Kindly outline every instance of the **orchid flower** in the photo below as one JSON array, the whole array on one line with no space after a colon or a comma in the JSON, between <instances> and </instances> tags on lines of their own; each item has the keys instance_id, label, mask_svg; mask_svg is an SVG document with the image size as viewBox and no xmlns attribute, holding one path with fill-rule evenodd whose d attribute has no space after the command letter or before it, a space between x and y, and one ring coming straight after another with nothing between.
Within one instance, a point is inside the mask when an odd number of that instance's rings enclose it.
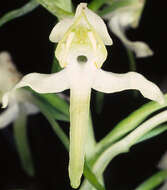
<instances>
[{"instance_id":1,"label":"orchid flower","mask_svg":"<svg viewBox=\"0 0 167 190\"><path fill-rule=\"evenodd\" d=\"M30 114L34 114L38 112L38 108L33 104L33 99L30 93L22 89L20 89L16 91L11 91L10 97L9 100L9 107L4 111L0 114L0 129L4 128L19 117L20 112L23 112L24 109L25 114L29 115ZM1 52L0 55L0 102L1 104L1 99L4 93L8 91L14 87L21 79L22 75L18 72L10 57L9 53L5 52Z\"/></svg>"},{"instance_id":2,"label":"orchid flower","mask_svg":"<svg viewBox=\"0 0 167 190\"><path fill-rule=\"evenodd\" d=\"M145 1L146 0L118 0L115 2L112 3L118 3L119 1L125 4L122 6L112 11L114 12L109 13L104 16L108 21L109 19L109 27L114 34L118 37L120 38L124 45L136 54L136 57L143 57L152 56L153 54L153 52L146 43L138 41L133 42L128 39L125 34L125 31L129 26L135 28L139 25L140 18L144 7ZM123 1L127 1L128 2L123 2Z\"/></svg>"},{"instance_id":3,"label":"orchid flower","mask_svg":"<svg viewBox=\"0 0 167 190\"><path fill-rule=\"evenodd\" d=\"M53 29L50 35L50 40L53 42L58 43L55 54L63 70L53 74L46 74L32 73L27 75L17 84L13 90L26 86L30 87L38 93L57 93L70 88L70 142L69 165L69 175L72 187L77 188L80 183L80 179L82 175L83 171L85 152L85 146L87 135L88 122L90 102L91 88L106 93L112 93L124 90L135 89L139 90L144 96L152 100L162 103L164 101L162 93L156 85L146 79L140 74L133 72L122 74L117 74L104 71L100 69L107 57L107 51L104 45L112 45L112 41L109 35L105 24L100 17L87 8L87 4L81 2L78 6L74 17L61 20ZM8 103L8 97L10 93L9 91L3 98L3 106L6 107Z\"/></svg>"}]
</instances>

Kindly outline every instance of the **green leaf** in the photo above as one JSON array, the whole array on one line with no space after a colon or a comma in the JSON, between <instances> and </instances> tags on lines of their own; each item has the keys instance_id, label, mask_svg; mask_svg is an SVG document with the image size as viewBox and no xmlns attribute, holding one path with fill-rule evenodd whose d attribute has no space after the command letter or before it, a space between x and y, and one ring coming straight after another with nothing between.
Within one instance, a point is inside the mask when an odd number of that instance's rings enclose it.
<instances>
[{"instance_id":1,"label":"green leaf","mask_svg":"<svg viewBox=\"0 0 167 190\"><path fill-rule=\"evenodd\" d=\"M117 9L119 9L127 6L133 2L135 0L121 0L113 1L115 0L111 1L107 0L109 1L105 1L112 5L108 6L105 6L107 7L102 10L98 12L100 16L103 16L116 10Z\"/></svg>"},{"instance_id":2,"label":"green leaf","mask_svg":"<svg viewBox=\"0 0 167 190\"><path fill-rule=\"evenodd\" d=\"M108 1L109 0L92 0L89 4L88 6L91 10L95 11L99 11L98 10L102 5Z\"/></svg>"},{"instance_id":3,"label":"green leaf","mask_svg":"<svg viewBox=\"0 0 167 190\"><path fill-rule=\"evenodd\" d=\"M123 153L128 152L130 148L138 142L141 138L159 125L167 121L167 110L166 110L152 117L143 123L129 134L125 137L119 141L105 149L101 154L96 157L96 160L94 160L93 167L93 171L96 175L97 177L101 175L104 171L107 166L114 157L121 153Z\"/></svg>"},{"instance_id":4,"label":"green leaf","mask_svg":"<svg viewBox=\"0 0 167 190\"><path fill-rule=\"evenodd\" d=\"M137 143L139 143L147 140L151 138L155 137L159 135L167 130L167 124L163 124L158 127L152 130L141 138L142 139L139 139Z\"/></svg>"},{"instance_id":5,"label":"green leaf","mask_svg":"<svg viewBox=\"0 0 167 190\"><path fill-rule=\"evenodd\" d=\"M39 3L51 13L55 16L59 18L59 19L63 19L65 17L69 16L73 16L71 4L71 1L69 0L37 0L38 4Z\"/></svg>"},{"instance_id":6,"label":"green leaf","mask_svg":"<svg viewBox=\"0 0 167 190\"><path fill-rule=\"evenodd\" d=\"M167 179L167 171L160 171L158 172L152 176L143 183L136 188L135 190L153 190L157 187L163 182Z\"/></svg>"},{"instance_id":7,"label":"green leaf","mask_svg":"<svg viewBox=\"0 0 167 190\"><path fill-rule=\"evenodd\" d=\"M27 133L26 127L27 119L26 115L24 113L24 109L23 112L20 112L19 117L19 118L14 121L14 136L17 149L21 162L22 166L26 173L30 176L34 176L34 174L35 172L32 158L31 153L28 142Z\"/></svg>"},{"instance_id":8,"label":"green leaf","mask_svg":"<svg viewBox=\"0 0 167 190\"><path fill-rule=\"evenodd\" d=\"M69 105L62 99L55 94L39 94L35 92L33 92L34 95L37 100L38 98L38 103L42 104L45 108L47 110L49 110L49 112L52 116L55 119L65 121L69 121Z\"/></svg>"},{"instance_id":9,"label":"green leaf","mask_svg":"<svg viewBox=\"0 0 167 190\"><path fill-rule=\"evenodd\" d=\"M30 0L29 2L22 7L18 9L10 11L0 18L0 27L6 23L14 19L25 15L26 14L27 14L32 11L40 5L35 1L37 0Z\"/></svg>"},{"instance_id":10,"label":"green leaf","mask_svg":"<svg viewBox=\"0 0 167 190\"><path fill-rule=\"evenodd\" d=\"M51 94L51 93L49 94L38 94L38 96L46 100L47 104L48 103L54 107L62 113L68 117L69 117L69 104L64 99L60 97L56 94Z\"/></svg>"},{"instance_id":11,"label":"green leaf","mask_svg":"<svg viewBox=\"0 0 167 190\"><path fill-rule=\"evenodd\" d=\"M102 153L104 149L109 146L115 142L120 139L128 133L134 129L151 114L156 111L161 109L167 106L167 93L165 96L165 104L161 105L156 102L152 101L142 106L138 109L132 113L127 117L118 123L111 132L98 143L96 149L96 153L100 154L101 151Z\"/></svg>"},{"instance_id":12,"label":"green leaf","mask_svg":"<svg viewBox=\"0 0 167 190\"><path fill-rule=\"evenodd\" d=\"M36 96L35 94L36 99L38 97L38 99L44 106L46 110L49 110L49 112L52 116L54 120L55 119L62 121L69 121L69 116L65 115L64 113L59 110L59 108L54 107L48 102L47 101L45 98L38 96Z\"/></svg>"},{"instance_id":13,"label":"green leaf","mask_svg":"<svg viewBox=\"0 0 167 190\"><path fill-rule=\"evenodd\" d=\"M95 175L91 170L86 162L85 161L84 170L84 175L89 181L89 183L90 181L92 185L98 190L105 190L105 189L98 181Z\"/></svg>"},{"instance_id":14,"label":"green leaf","mask_svg":"<svg viewBox=\"0 0 167 190\"><path fill-rule=\"evenodd\" d=\"M57 6L58 7L69 12L72 12L72 4L71 0L54 0L56 2L54 2ZM44 1L52 2L53 0L46 0Z\"/></svg>"}]
</instances>

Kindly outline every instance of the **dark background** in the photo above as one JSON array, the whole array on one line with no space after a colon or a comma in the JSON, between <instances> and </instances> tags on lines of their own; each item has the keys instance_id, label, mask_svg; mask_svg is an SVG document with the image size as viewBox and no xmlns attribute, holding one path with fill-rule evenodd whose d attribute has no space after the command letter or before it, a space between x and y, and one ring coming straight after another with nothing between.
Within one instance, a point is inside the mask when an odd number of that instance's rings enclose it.
<instances>
[{"instance_id":1,"label":"dark background","mask_svg":"<svg viewBox=\"0 0 167 190\"><path fill-rule=\"evenodd\" d=\"M68 173L68 154L59 140L52 130L45 118L40 113L36 116L30 116L28 120L28 126L27 130L36 170L36 178L32 179L26 175L21 168L19 158L16 151L12 135L12 125L5 129L0 131L0 190L4 190L19 187L26 187L33 190L31 183L37 189L43 190L62 189L71 189L69 184ZM0 51L6 50L10 52L19 70L24 74L32 72L49 73L51 69L51 65L53 56L53 45L48 39L51 30L56 22L55 18L42 7L38 7L37 9L25 16L14 20L6 24L0 28ZM105 178L107 190L113 189L118 190L132 190L143 181L157 171L157 164L163 154L167 149L167 132L153 139L137 145L131 149L130 153L119 155L110 164L105 173ZM144 41L150 45L154 52L154 56L143 59L137 59L137 71L161 87L165 93L167 87L166 68L166 44L167 40L166 33L166 6L161 2L148 0L146 4L139 28L136 30L128 30L127 34L130 39L135 40L140 40ZM144 103L149 102L140 95L136 99L133 95L132 91L125 92L105 95L105 99L102 114L98 115L95 111L95 92L92 93L92 99L91 104L93 116L94 127L97 140L99 140L111 130L113 126L134 110ZM119 73L123 73L129 71L129 64L125 49L120 41L111 33L114 44L110 47L108 59L103 67L106 70ZM6 0L0 3L0 17L8 11L19 7L29 1L21 0ZM63 123L63 128L68 134L68 125ZM74 1L75 5L81 1Z\"/></svg>"}]
</instances>

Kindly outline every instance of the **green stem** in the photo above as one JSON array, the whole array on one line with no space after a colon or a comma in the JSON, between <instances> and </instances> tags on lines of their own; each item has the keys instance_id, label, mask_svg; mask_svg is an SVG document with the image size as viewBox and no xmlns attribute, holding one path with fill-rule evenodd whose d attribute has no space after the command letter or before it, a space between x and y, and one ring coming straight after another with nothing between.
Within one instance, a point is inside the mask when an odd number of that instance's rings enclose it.
<instances>
[{"instance_id":1,"label":"green stem","mask_svg":"<svg viewBox=\"0 0 167 190\"><path fill-rule=\"evenodd\" d=\"M37 7L40 5L35 1L37 0L32 0L30 1L22 7L18 9L10 11L0 18L0 27L6 23L16 18L23 16L28 13L32 11Z\"/></svg>"},{"instance_id":2,"label":"green stem","mask_svg":"<svg viewBox=\"0 0 167 190\"><path fill-rule=\"evenodd\" d=\"M135 72L137 70L136 65L135 59L134 55L130 49L126 48L124 49L126 49L129 60L129 70ZM133 95L136 99L139 93L138 91L133 91Z\"/></svg>"},{"instance_id":3,"label":"green stem","mask_svg":"<svg viewBox=\"0 0 167 190\"><path fill-rule=\"evenodd\" d=\"M97 114L100 114L102 110L104 101L104 93L98 92L96 92L96 100L95 98L96 104L96 110Z\"/></svg>"},{"instance_id":4,"label":"green stem","mask_svg":"<svg viewBox=\"0 0 167 190\"><path fill-rule=\"evenodd\" d=\"M127 48L126 49L129 60L129 70L132 71L136 71L136 64L134 56L132 52L132 51Z\"/></svg>"},{"instance_id":5,"label":"green stem","mask_svg":"<svg viewBox=\"0 0 167 190\"><path fill-rule=\"evenodd\" d=\"M29 148L27 136L27 132L26 127L27 119L26 115L22 112L23 113L20 113L19 117L14 123L14 135L15 141L17 148L18 153L20 157L22 165L24 169L30 176L34 176L34 172L35 173L32 159L31 152Z\"/></svg>"},{"instance_id":6,"label":"green stem","mask_svg":"<svg viewBox=\"0 0 167 190\"><path fill-rule=\"evenodd\" d=\"M98 9L108 0L92 0L88 6L91 10L96 11L94 12L98 11Z\"/></svg>"},{"instance_id":7,"label":"green stem","mask_svg":"<svg viewBox=\"0 0 167 190\"><path fill-rule=\"evenodd\" d=\"M52 116L47 109L46 110L44 104L42 104L39 100L35 99L35 101L43 115L45 116L51 125L53 129L56 133L58 137L64 145L67 150L69 150L69 141L67 136L56 121Z\"/></svg>"},{"instance_id":8,"label":"green stem","mask_svg":"<svg viewBox=\"0 0 167 190\"><path fill-rule=\"evenodd\" d=\"M136 188L135 190L152 190L159 186L163 181L167 179L167 170L163 171L160 171L155 174L148 179L143 183Z\"/></svg>"}]
</instances>

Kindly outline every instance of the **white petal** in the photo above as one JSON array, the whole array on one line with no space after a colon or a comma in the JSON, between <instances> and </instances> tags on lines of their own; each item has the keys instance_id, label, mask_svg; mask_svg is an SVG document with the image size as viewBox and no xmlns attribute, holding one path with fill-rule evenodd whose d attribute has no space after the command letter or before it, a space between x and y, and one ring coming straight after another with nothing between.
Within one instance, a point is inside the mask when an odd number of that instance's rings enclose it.
<instances>
[{"instance_id":1,"label":"white petal","mask_svg":"<svg viewBox=\"0 0 167 190\"><path fill-rule=\"evenodd\" d=\"M19 111L19 109L18 104L13 104L9 106L5 111L0 114L0 129L2 129L6 127L17 118Z\"/></svg>"},{"instance_id":2,"label":"white petal","mask_svg":"<svg viewBox=\"0 0 167 190\"><path fill-rule=\"evenodd\" d=\"M52 30L50 35L49 37L50 41L55 42L59 42L61 40L68 29L72 24L73 23L73 19L67 18L66 18L62 20L56 24Z\"/></svg>"},{"instance_id":3,"label":"white petal","mask_svg":"<svg viewBox=\"0 0 167 190\"><path fill-rule=\"evenodd\" d=\"M75 14L75 18L76 20L78 16L79 17L83 10L85 10L87 7L87 3L81 3L77 6Z\"/></svg>"},{"instance_id":4,"label":"white petal","mask_svg":"<svg viewBox=\"0 0 167 190\"><path fill-rule=\"evenodd\" d=\"M158 102L161 104L165 103L164 102L164 98L162 93L158 87L153 83L148 80L140 74L134 72L130 72L125 74L117 74L109 72L101 71L103 70L98 70L95 81L94 80L93 88L96 90L107 93L112 93L121 91L126 90L135 89L140 91L143 96L147 98Z\"/></svg>"},{"instance_id":5,"label":"white petal","mask_svg":"<svg viewBox=\"0 0 167 190\"><path fill-rule=\"evenodd\" d=\"M33 90L39 93L55 93L63 91L69 88L68 78L66 76L66 71L65 69L55 74L46 74L32 73L27 75L23 77L17 85L10 91L4 94L3 98L2 99L3 108L5 108L8 104L8 103L10 96L16 89L27 86L31 87Z\"/></svg>"},{"instance_id":6,"label":"white petal","mask_svg":"<svg viewBox=\"0 0 167 190\"><path fill-rule=\"evenodd\" d=\"M114 17L110 19L109 26L112 31L116 36L120 38L124 44L126 46L136 54L136 57L143 57L152 56L153 54L153 52L146 43L142 42L133 42L129 40L128 39L125 34L124 32L125 28L120 23L120 18L116 16L114 16Z\"/></svg>"},{"instance_id":7,"label":"white petal","mask_svg":"<svg viewBox=\"0 0 167 190\"><path fill-rule=\"evenodd\" d=\"M105 45L112 45L113 43L111 38L107 30L106 24L104 22L101 17L96 14L92 11L89 9L87 7L84 11L87 18L90 23L94 29L99 35L103 41Z\"/></svg>"}]
</instances>

